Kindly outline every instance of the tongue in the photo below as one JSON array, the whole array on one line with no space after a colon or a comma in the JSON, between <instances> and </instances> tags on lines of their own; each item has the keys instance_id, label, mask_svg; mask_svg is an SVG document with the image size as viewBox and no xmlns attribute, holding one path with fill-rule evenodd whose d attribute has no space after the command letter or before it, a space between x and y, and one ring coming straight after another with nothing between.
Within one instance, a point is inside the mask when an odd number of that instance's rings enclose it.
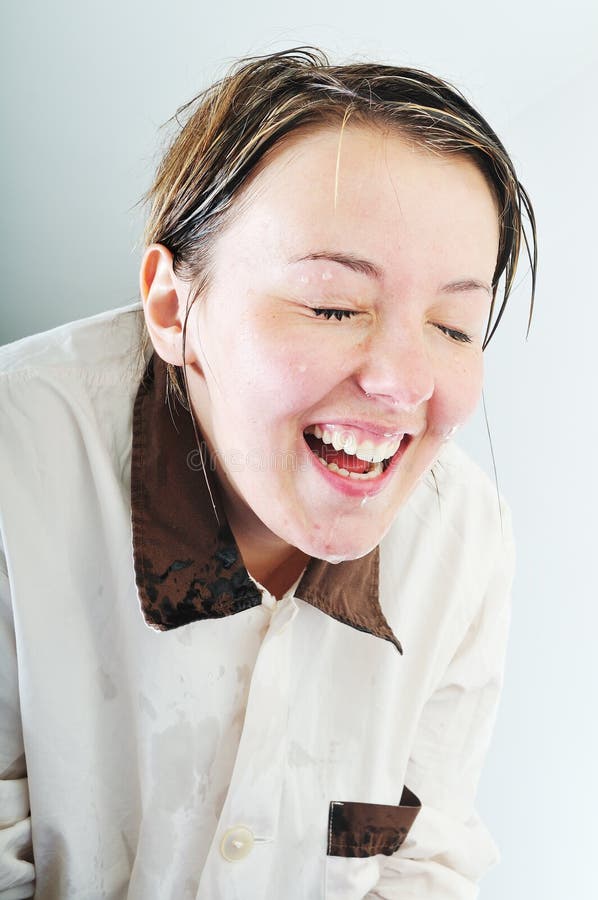
<instances>
[{"instance_id":1,"label":"tongue","mask_svg":"<svg viewBox=\"0 0 598 900\"><path fill-rule=\"evenodd\" d=\"M372 464L366 461L360 460L354 455L350 455L341 450L337 451L330 445L324 443L314 435L306 434L305 439L313 453L324 459L327 464L335 462L338 467L348 471L362 474L368 472Z\"/></svg>"}]
</instances>

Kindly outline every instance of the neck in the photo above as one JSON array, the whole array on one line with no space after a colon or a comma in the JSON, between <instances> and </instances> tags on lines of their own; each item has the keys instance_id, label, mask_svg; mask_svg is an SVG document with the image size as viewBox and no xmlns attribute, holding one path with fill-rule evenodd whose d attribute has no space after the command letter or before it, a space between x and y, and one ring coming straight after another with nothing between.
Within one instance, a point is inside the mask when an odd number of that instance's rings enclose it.
<instances>
[{"instance_id":1,"label":"neck","mask_svg":"<svg viewBox=\"0 0 598 900\"><path fill-rule=\"evenodd\" d=\"M255 580L265 587L275 598L280 599L299 577L310 558L307 554L283 541L266 529L257 532L254 528L243 528L243 522L235 516L235 511L226 509L227 518L243 559L245 566Z\"/></svg>"},{"instance_id":2,"label":"neck","mask_svg":"<svg viewBox=\"0 0 598 900\"><path fill-rule=\"evenodd\" d=\"M248 557L241 546L241 551L246 567L256 581L265 587L276 599L280 599L299 577L307 564L309 557L294 547L289 547L289 553L282 558L279 564L273 563L271 558L264 560Z\"/></svg>"}]
</instances>

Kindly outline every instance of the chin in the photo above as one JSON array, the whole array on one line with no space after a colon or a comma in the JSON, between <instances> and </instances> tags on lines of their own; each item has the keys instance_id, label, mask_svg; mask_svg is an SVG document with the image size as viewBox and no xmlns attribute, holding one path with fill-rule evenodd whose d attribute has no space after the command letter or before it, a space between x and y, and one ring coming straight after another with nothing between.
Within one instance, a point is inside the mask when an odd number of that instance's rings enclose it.
<instances>
[{"instance_id":1,"label":"chin","mask_svg":"<svg viewBox=\"0 0 598 900\"><path fill-rule=\"evenodd\" d=\"M294 545L308 555L333 564L337 564L344 561L354 560L364 557L378 545L384 535L380 535L373 539L356 539L354 533L350 538L342 539L333 537L329 540L315 541L313 539L299 542Z\"/></svg>"}]
</instances>

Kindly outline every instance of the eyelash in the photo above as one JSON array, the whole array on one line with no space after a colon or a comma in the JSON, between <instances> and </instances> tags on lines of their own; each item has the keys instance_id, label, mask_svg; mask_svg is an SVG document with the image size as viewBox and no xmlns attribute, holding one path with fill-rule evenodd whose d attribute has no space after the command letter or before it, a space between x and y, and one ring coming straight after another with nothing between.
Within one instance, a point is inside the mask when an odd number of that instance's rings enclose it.
<instances>
[{"instance_id":1,"label":"eyelash","mask_svg":"<svg viewBox=\"0 0 598 900\"><path fill-rule=\"evenodd\" d=\"M355 310L324 308L313 308L313 311L316 316L321 316L327 320L334 318L340 321L344 318L350 318L358 314ZM466 333L438 324L435 326L443 333L457 342L462 343L470 343L473 341Z\"/></svg>"},{"instance_id":2,"label":"eyelash","mask_svg":"<svg viewBox=\"0 0 598 900\"><path fill-rule=\"evenodd\" d=\"M357 314L357 311L353 310L324 308L313 308L313 311L316 316L322 316L326 319L329 320L334 317L339 321L344 318L349 318Z\"/></svg>"},{"instance_id":3,"label":"eyelash","mask_svg":"<svg viewBox=\"0 0 598 900\"><path fill-rule=\"evenodd\" d=\"M443 333L454 340L460 343L472 343L472 338L465 333L442 325L437 324L436 327Z\"/></svg>"}]
</instances>

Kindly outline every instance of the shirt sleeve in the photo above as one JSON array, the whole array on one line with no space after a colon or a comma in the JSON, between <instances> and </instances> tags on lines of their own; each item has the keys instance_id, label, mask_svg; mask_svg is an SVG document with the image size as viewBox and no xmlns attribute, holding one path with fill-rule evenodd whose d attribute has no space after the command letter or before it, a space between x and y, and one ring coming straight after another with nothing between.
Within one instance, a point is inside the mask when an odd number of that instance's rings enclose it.
<instances>
[{"instance_id":1,"label":"shirt sleeve","mask_svg":"<svg viewBox=\"0 0 598 900\"><path fill-rule=\"evenodd\" d=\"M475 811L474 804L478 781L494 724L501 687L510 615L510 593L514 564L513 541L507 509L503 513L503 534L493 575L481 603L443 677L423 708L407 770L405 783L421 800L422 808L403 845L383 866L378 884L368 897L390 900L471 900L478 896L478 881L499 858L497 847Z\"/></svg>"},{"instance_id":2,"label":"shirt sleeve","mask_svg":"<svg viewBox=\"0 0 598 900\"><path fill-rule=\"evenodd\" d=\"M19 704L16 649L8 578L3 550L0 542L0 900L15 900L32 897L34 893L35 876L32 855L28 789Z\"/></svg>"}]
</instances>

